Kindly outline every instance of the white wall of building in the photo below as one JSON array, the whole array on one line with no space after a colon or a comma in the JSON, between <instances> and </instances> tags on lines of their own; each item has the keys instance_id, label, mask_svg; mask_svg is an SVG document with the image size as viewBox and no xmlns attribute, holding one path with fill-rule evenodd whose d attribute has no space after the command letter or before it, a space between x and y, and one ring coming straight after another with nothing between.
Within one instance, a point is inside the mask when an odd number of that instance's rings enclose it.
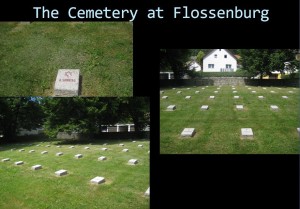
<instances>
[{"instance_id":1,"label":"white wall of building","mask_svg":"<svg viewBox=\"0 0 300 209\"><path fill-rule=\"evenodd\" d=\"M234 71L234 73L237 69L237 61L227 50L223 49L215 49L213 52L208 55L204 57L203 62L203 72L215 72L230 71Z\"/></svg>"}]
</instances>

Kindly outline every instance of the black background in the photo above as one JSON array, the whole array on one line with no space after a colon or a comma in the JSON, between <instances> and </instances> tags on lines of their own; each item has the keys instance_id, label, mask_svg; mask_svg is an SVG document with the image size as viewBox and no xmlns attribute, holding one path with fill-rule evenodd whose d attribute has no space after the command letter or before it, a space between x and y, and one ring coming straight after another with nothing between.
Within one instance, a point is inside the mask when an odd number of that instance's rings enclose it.
<instances>
[{"instance_id":1,"label":"black background","mask_svg":"<svg viewBox=\"0 0 300 209\"><path fill-rule=\"evenodd\" d=\"M159 155L159 49L164 48L263 48L299 48L299 0L273 1L253 0L233 1L229 0L181 1L162 0L162 2L141 0L134 1L124 0L96 0L72 1L40 0L32 1L23 1L5 1L0 8L0 17L2 21L73 21L66 16L66 11L70 7L101 9L105 6L112 8L135 9L139 10L137 18L133 24L134 62L134 96L151 96L151 162L150 166L151 208L232 208L294 208L299 209L299 155ZM192 9L215 8L232 8L236 6L247 9L260 8L270 9L268 22L261 22L259 18L255 19L224 20L188 19L181 20L172 18L172 7L185 5ZM43 6L59 10L61 14L59 19L35 19L33 6ZM159 5L164 11L165 19L146 19L147 9L156 9ZM98 20L83 20L86 21L110 21L112 20ZM76 21L83 21L81 18Z\"/></svg>"}]
</instances>

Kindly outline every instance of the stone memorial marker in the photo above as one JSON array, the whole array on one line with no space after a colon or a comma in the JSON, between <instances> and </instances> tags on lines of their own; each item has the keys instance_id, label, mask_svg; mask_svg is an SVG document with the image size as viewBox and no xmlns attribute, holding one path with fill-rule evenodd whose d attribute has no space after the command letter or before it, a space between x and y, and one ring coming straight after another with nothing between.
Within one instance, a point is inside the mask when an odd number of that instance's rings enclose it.
<instances>
[{"instance_id":1,"label":"stone memorial marker","mask_svg":"<svg viewBox=\"0 0 300 209\"><path fill-rule=\"evenodd\" d=\"M248 90L251 90L251 88L248 88Z\"/></svg>"},{"instance_id":2,"label":"stone memorial marker","mask_svg":"<svg viewBox=\"0 0 300 209\"><path fill-rule=\"evenodd\" d=\"M213 99L215 98L215 96L211 96L208 98Z\"/></svg>"},{"instance_id":3,"label":"stone memorial marker","mask_svg":"<svg viewBox=\"0 0 300 209\"><path fill-rule=\"evenodd\" d=\"M124 146L124 144L119 144L119 146Z\"/></svg>"},{"instance_id":4,"label":"stone memorial marker","mask_svg":"<svg viewBox=\"0 0 300 209\"><path fill-rule=\"evenodd\" d=\"M40 165L35 165L30 168L33 170L37 170L42 169L42 166Z\"/></svg>"},{"instance_id":5,"label":"stone memorial marker","mask_svg":"<svg viewBox=\"0 0 300 209\"><path fill-rule=\"evenodd\" d=\"M127 149L123 149L122 152L128 152L130 150Z\"/></svg>"},{"instance_id":6,"label":"stone memorial marker","mask_svg":"<svg viewBox=\"0 0 300 209\"><path fill-rule=\"evenodd\" d=\"M1 160L3 161L1 162L5 162L10 161L10 158L6 158Z\"/></svg>"},{"instance_id":7,"label":"stone memorial marker","mask_svg":"<svg viewBox=\"0 0 300 209\"><path fill-rule=\"evenodd\" d=\"M186 96L185 99L191 99L191 96Z\"/></svg>"},{"instance_id":8,"label":"stone memorial marker","mask_svg":"<svg viewBox=\"0 0 300 209\"><path fill-rule=\"evenodd\" d=\"M86 150L91 148L88 147L83 148L86 149Z\"/></svg>"},{"instance_id":9,"label":"stone memorial marker","mask_svg":"<svg viewBox=\"0 0 300 209\"><path fill-rule=\"evenodd\" d=\"M143 147L143 145L141 144L139 144L138 147Z\"/></svg>"},{"instance_id":10,"label":"stone memorial marker","mask_svg":"<svg viewBox=\"0 0 300 209\"><path fill-rule=\"evenodd\" d=\"M289 97L287 96L282 96L283 99L287 99Z\"/></svg>"},{"instance_id":11,"label":"stone memorial marker","mask_svg":"<svg viewBox=\"0 0 300 209\"><path fill-rule=\"evenodd\" d=\"M220 90L220 88L217 88L217 90Z\"/></svg>"},{"instance_id":12,"label":"stone memorial marker","mask_svg":"<svg viewBox=\"0 0 300 209\"><path fill-rule=\"evenodd\" d=\"M176 106L174 105L170 105L167 107L167 111L174 111L176 108Z\"/></svg>"},{"instance_id":13,"label":"stone memorial marker","mask_svg":"<svg viewBox=\"0 0 300 209\"><path fill-rule=\"evenodd\" d=\"M67 170L58 170L60 171L56 171L55 173L57 176L61 176L66 175L68 174Z\"/></svg>"},{"instance_id":14,"label":"stone memorial marker","mask_svg":"<svg viewBox=\"0 0 300 209\"><path fill-rule=\"evenodd\" d=\"M205 88L202 88L202 90L205 90Z\"/></svg>"},{"instance_id":15,"label":"stone memorial marker","mask_svg":"<svg viewBox=\"0 0 300 209\"><path fill-rule=\"evenodd\" d=\"M265 90L267 88L264 87L263 89Z\"/></svg>"},{"instance_id":16,"label":"stone memorial marker","mask_svg":"<svg viewBox=\"0 0 300 209\"><path fill-rule=\"evenodd\" d=\"M167 99L169 97L167 96L163 96L162 99Z\"/></svg>"},{"instance_id":17,"label":"stone memorial marker","mask_svg":"<svg viewBox=\"0 0 300 209\"><path fill-rule=\"evenodd\" d=\"M108 144L106 143L102 144L105 146Z\"/></svg>"},{"instance_id":18,"label":"stone memorial marker","mask_svg":"<svg viewBox=\"0 0 300 209\"><path fill-rule=\"evenodd\" d=\"M128 162L129 165L136 165L138 162L138 160L136 159L130 159Z\"/></svg>"},{"instance_id":19,"label":"stone memorial marker","mask_svg":"<svg viewBox=\"0 0 300 209\"><path fill-rule=\"evenodd\" d=\"M146 196L150 196L150 186L146 191L144 195Z\"/></svg>"},{"instance_id":20,"label":"stone memorial marker","mask_svg":"<svg viewBox=\"0 0 300 209\"><path fill-rule=\"evenodd\" d=\"M201 108L201 110L208 110L209 108L209 106L207 105L202 105Z\"/></svg>"},{"instance_id":21,"label":"stone memorial marker","mask_svg":"<svg viewBox=\"0 0 300 209\"><path fill-rule=\"evenodd\" d=\"M18 161L14 163L16 164L14 165L21 165L25 163L22 161Z\"/></svg>"},{"instance_id":22,"label":"stone memorial marker","mask_svg":"<svg viewBox=\"0 0 300 209\"><path fill-rule=\"evenodd\" d=\"M297 128L297 131L300 136L300 128ZM9 159L9 158L8 157L8 159Z\"/></svg>"},{"instance_id":23,"label":"stone memorial marker","mask_svg":"<svg viewBox=\"0 0 300 209\"><path fill-rule=\"evenodd\" d=\"M214 93L218 93L218 91L214 91Z\"/></svg>"},{"instance_id":24,"label":"stone memorial marker","mask_svg":"<svg viewBox=\"0 0 300 209\"><path fill-rule=\"evenodd\" d=\"M241 138L244 139L253 139L253 133L252 128L242 128L241 131Z\"/></svg>"},{"instance_id":25,"label":"stone memorial marker","mask_svg":"<svg viewBox=\"0 0 300 209\"><path fill-rule=\"evenodd\" d=\"M56 146L57 148L61 148L61 146Z\"/></svg>"},{"instance_id":26,"label":"stone memorial marker","mask_svg":"<svg viewBox=\"0 0 300 209\"><path fill-rule=\"evenodd\" d=\"M92 183L95 184L100 184L105 182L105 181L104 177L100 177L98 176L89 181Z\"/></svg>"},{"instance_id":27,"label":"stone memorial marker","mask_svg":"<svg viewBox=\"0 0 300 209\"><path fill-rule=\"evenodd\" d=\"M258 96L259 99L263 99L265 97L263 96Z\"/></svg>"},{"instance_id":28,"label":"stone memorial marker","mask_svg":"<svg viewBox=\"0 0 300 209\"><path fill-rule=\"evenodd\" d=\"M70 96L68 97L75 96L79 96L79 87L80 81L79 83L80 70L78 69L59 69L58 72L55 83L54 92L54 96Z\"/></svg>"},{"instance_id":29,"label":"stone memorial marker","mask_svg":"<svg viewBox=\"0 0 300 209\"><path fill-rule=\"evenodd\" d=\"M187 88L187 90L190 90L190 88Z\"/></svg>"},{"instance_id":30,"label":"stone memorial marker","mask_svg":"<svg viewBox=\"0 0 300 209\"><path fill-rule=\"evenodd\" d=\"M184 128L184 129L181 134L182 137L193 137L195 134L196 133L195 128Z\"/></svg>"},{"instance_id":31,"label":"stone memorial marker","mask_svg":"<svg viewBox=\"0 0 300 209\"><path fill-rule=\"evenodd\" d=\"M57 154L56 152L56 156L60 156L64 154L62 152L58 152Z\"/></svg>"},{"instance_id":32,"label":"stone memorial marker","mask_svg":"<svg viewBox=\"0 0 300 209\"><path fill-rule=\"evenodd\" d=\"M239 110L243 110L243 105L236 105L236 109Z\"/></svg>"},{"instance_id":33,"label":"stone memorial marker","mask_svg":"<svg viewBox=\"0 0 300 209\"><path fill-rule=\"evenodd\" d=\"M293 91L288 91L289 93L293 93Z\"/></svg>"},{"instance_id":34,"label":"stone memorial marker","mask_svg":"<svg viewBox=\"0 0 300 209\"><path fill-rule=\"evenodd\" d=\"M19 152L21 152L26 151L24 149L20 149Z\"/></svg>"},{"instance_id":35,"label":"stone memorial marker","mask_svg":"<svg viewBox=\"0 0 300 209\"><path fill-rule=\"evenodd\" d=\"M195 94L197 94L201 91L195 91Z\"/></svg>"},{"instance_id":36,"label":"stone memorial marker","mask_svg":"<svg viewBox=\"0 0 300 209\"><path fill-rule=\"evenodd\" d=\"M252 93L256 93L256 91L252 91Z\"/></svg>"},{"instance_id":37,"label":"stone memorial marker","mask_svg":"<svg viewBox=\"0 0 300 209\"><path fill-rule=\"evenodd\" d=\"M163 94L164 92L165 91L160 91L160 94Z\"/></svg>"},{"instance_id":38,"label":"stone memorial marker","mask_svg":"<svg viewBox=\"0 0 300 209\"><path fill-rule=\"evenodd\" d=\"M12 148L11 151L17 150L16 149L16 148Z\"/></svg>"},{"instance_id":39,"label":"stone memorial marker","mask_svg":"<svg viewBox=\"0 0 300 209\"><path fill-rule=\"evenodd\" d=\"M177 88L172 88L174 90Z\"/></svg>"},{"instance_id":40,"label":"stone memorial marker","mask_svg":"<svg viewBox=\"0 0 300 209\"><path fill-rule=\"evenodd\" d=\"M232 98L236 99L239 99L239 96L235 96Z\"/></svg>"},{"instance_id":41,"label":"stone memorial marker","mask_svg":"<svg viewBox=\"0 0 300 209\"><path fill-rule=\"evenodd\" d=\"M35 152L35 150L30 150L29 153L31 153Z\"/></svg>"},{"instance_id":42,"label":"stone memorial marker","mask_svg":"<svg viewBox=\"0 0 300 209\"><path fill-rule=\"evenodd\" d=\"M74 146L70 146L69 148L76 148Z\"/></svg>"},{"instance_id":43,"label":"stone memorial marker","mask_svg":"<svg viewBox=\"0 0 300 209\"><path fill-rule=\"evenodd\" d=\"M271 105L270 108L271 110L276 111L279 109L278 106L274 105Z\"/></svg>"},{"instance_id":44,"label":"stone memorial marker","mask_svg":"<svg viewBox=\"0 0 300 209\"><path fill-rule=\"evenodd\" d=\"M46 151L42 151L41 154L47 154L49 152Z\"/></svg>"},{"instance_id":45,"label":"stone memorial marker","mask_svg":"<svg viewBox=\"0 0 300 209\"><path fill-rule=\"evenodd\" d=\"M237 93L237 91L233 91L233 93Z\"/></svg>"},{"instance_id":46,"label":"stone memorial marker","mask_svg":"<svg viewBox=\"0 0 300 209\"><path fill-rule=\"evenodd\" d=\"M74 157L77 159L82 158L84 156L81 154L76 154Z\"/></svg>"},{"instance_id":47,"label":"stone memorial marker","mask_svg":"<svg viewBox=\"0 0 300 209\"><path fill-rule=\"evenodd\" d=\"M136 143L136 141L131 141L134 143Z\"/></svg>"},{"instance_id":48,"label":"stone memorial marker","mask_svg":"<svg viewBox=\"0 0 300 209\"><path fill-rule=\"evenodd\" d=\"M45 147L50 147L50 145L46 145Z\"/></svg>"},{"instance_id":49,"label":"stone memorial marker","mask_svg":"<svg viewBox=\"0 0 300 209\"><path fill-rule=\"evenodd\" d=\"M275 91L270 91L270 93L275 93Z\"/></svg>"},{"instance_id":50,"label":"stone memorial marker","mask_svg":"<svg viewBox=\"0 0 300 209\"><path fill-rule=\"evenodd\" d=\"M177 91L177 95L178 94L182 93L182 91Z\"/></svg>"},{"instance_id":51,"label":"stone memorial marker","mask_svg":"<svg viewBox=\"0 0 300 209\"><path fill-rule=\"evenodd\" d=\"M107 151L107 148L103 148L100 150Z\"/></svg>"},{"instance_id":52,"label":"stone memorial marker","mask_svg":"<svg viewBox=\"0 0 300 209\"><path fill-rule=\"evenodd\" d=\"M206 88L208 87L207 85Z\"/></svg>"},{"instance_id":53,"label":"stone memorial marker","mask_svg":"<svg viewBox=\"0 0 300 209\"><path fill-rule=\"evenodd\" d=\"M100 161L102 161L108 159L104 156L102 156L97 159Z\"/></svg>"},{"instance_id":54,"label":"stone memorial marker","mask_svg":"<svg viewBox=\"0 0 300 209\"><path fill-rule=\"evenodd\" d=\"M35 145L38 147L41 145L39 144Z\"/></svg>"}]
</instances>

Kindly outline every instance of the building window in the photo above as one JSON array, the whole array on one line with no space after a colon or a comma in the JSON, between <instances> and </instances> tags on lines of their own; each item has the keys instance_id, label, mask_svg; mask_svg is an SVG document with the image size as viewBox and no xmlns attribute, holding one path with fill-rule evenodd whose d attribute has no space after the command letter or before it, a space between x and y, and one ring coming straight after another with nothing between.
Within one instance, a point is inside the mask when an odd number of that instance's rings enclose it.
<instances>
[{"instance_id":1,"label":"building window","mask_svg":"<svg viewBox=\"0 0 300 209\"><path fill-rule=\"evenodd\" d=\"M224 58L227 58L227 55L224 55Z\"/></svg>"},{"instance_id":2,"label":"building window","mask_svg":"<svg viewBox=\"0 0 300 209\"><path fill-rule=\"evenodd\" d=\"M215 53L214 58L217 58L217 54L216 55Z\"/></svg>"},{"instance_id":3,"label":"building window","mask_svg":"<svg viewBox=\"0 0 300 209\"><path fill-rule=\"evenodd\" d=\"M214 64L208 64L208 68L211 69L213 69L214 68Z\"/></svg>"},{"instance_id":4,"label":"building window","mask_svg":"<svg viewBox=\"0 0 300 209\"><path fill-rule=\"evenodd\" d=\"M233 65L229 64L226 64L226 69L231 69L231 66Z\"/></svg>"}]
</instances>

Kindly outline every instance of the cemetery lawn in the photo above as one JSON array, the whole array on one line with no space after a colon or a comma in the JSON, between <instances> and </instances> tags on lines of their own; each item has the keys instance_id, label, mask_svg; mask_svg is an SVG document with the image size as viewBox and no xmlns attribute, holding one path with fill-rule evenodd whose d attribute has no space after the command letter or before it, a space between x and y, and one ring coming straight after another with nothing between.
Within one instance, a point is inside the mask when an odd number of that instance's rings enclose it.
<instances>
[{"instance_id":1,"label":"cemetery lawn","mask_svg":"<svg viewBox=\"0 0 300 209\"><path fill-rule=\"evenodd\" d=\"M216 86L209 86L203 90L202 87L190 87L189 91L186 87L171 89L160 89L165 92L160 95L160 153L163 154L299 154L299 137L297 131L297 127L299 127L299 88L275 87L254 87L236 86L234 91L231 86L223 86L218 90ZM252 128L254 135L253 140L241 140L241 128ZM180 135L184 128L195 128L196 132L195 136L191 138L183 138ZM176 111L166 111L168 105L176 105ZM277 105L280 109L276 111L270 110L270 105ZM210 110L200 110L201 105L208 105ZM236 110L235 105L244 105L244 110ZM232 99L235 95L241 97L238 99ZM264 99L257 99L261 95L265 97ZM162 99L162 96L168 96L168 99ZM191 96L190 100L184 98L186 96ZM209 96L215 96L215 99L209 99ZM282 96L288 96L288 99L283 99ZM177 95L177 91L183 92ZM194 91L200 91L197 95ZM237 94L232 92L237 90ZM213 91L219 91L217 94ZM257 91L253 94L251 91ZM272 94L270 91L276 91Z\"/></svg>"},{"instance_id":2,"label":"cemetery lawn","mask_svg":"<svg viewBox=\"0 0 300 209\"><path fill-rule=\"evenodd\" d=\"M54 85L58 69L80 69L80 73L82 77L82 87L81 96L133 96L133 28L131 23L126 22L33 22L30 24L26 24L19 22L2 22L0 25L0 71L1 75L0 84L0 96L52 96L54 92Z\"/></svg>"},{"instance_id":3,"label":"cemetery lawn","mask_svg":"<svg viewBox=\"0 0 300 209\"><path fill-rule=\"evenodd\" d=\"M130 209L134 208L143 209L149 208L150 200L149 196L143 196L150 185L149 156L149 140L137 140L135 144L130 140L114 141L99 141L93 145L80 145L74 144L75 148L69 148L70 145L63 145L59 148L49 142L41 143L40 147L35 146L40 143L35 142L33 145L27 144L19 144L1 145L0 156L0 160L10 157L10 161L4 162L0 162L0 208L5 209L15 209L24 208L28 209L47 208L55 209L59 208L70 209L81 209L85 208L90 209L94 208L101 209L114 209L119 208L126 209ZM94 185L88 181L97 176L104 177L106 181L104 184ZM62 169L69 171L66 176L56 177L55 172ZM139 164L133 165L126 165L130 159L137 159ZM43 166L41 170L31 170L31 166L39 164ZM101 156L107 156L107 161L100 161L96 160ZM77 154L82 154L84 158L76 159L73 157ZM13 165L17 161L24 161L24 165ZM62 156L54 156L58 152L64 152ZM125 148L129 149L129 152L121 152ZM48 151L48 154L40 154L44 150ZM103 146L109 149L106 151L102 151ZM118 143L123 143L125 147L120 147ZM18 149L25 149L25 152L19 152ZM35 150L35 153L29 153L29 150ZM91 149L88 150L83 148L87 146ZM51 147L44 147L50 143ZM102 146L105 142L109 145ZM143 147L137 147L141 143ZM12 148L17 150L11 151Z\"/></svg>"}]
</instances>

